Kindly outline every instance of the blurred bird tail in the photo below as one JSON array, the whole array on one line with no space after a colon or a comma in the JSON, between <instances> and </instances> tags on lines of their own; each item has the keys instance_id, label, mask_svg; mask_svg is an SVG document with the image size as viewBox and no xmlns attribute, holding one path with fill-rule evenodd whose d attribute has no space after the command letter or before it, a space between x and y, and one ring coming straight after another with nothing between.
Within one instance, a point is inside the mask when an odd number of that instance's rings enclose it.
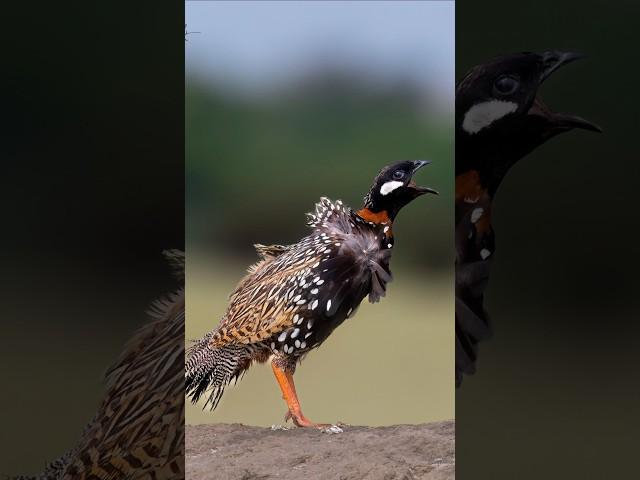
<instances>
[{"instance_id":1,"label":"blurred bird tail","mask_svg":"<svg viewBox=\"0 0 640 480\"><path fill-rule=\"evenodd\" d=\"M194 404L207 392L210 392L203 408L209 406L212 410L216 408L221 399L227 385L233 381L237 382L252 362L251 352L246 345L227 345L220 347L214 347L210 345L211 332L203 338L199 340L189 349L185 369L186 393Z\"/></svg>"}]
</instances>

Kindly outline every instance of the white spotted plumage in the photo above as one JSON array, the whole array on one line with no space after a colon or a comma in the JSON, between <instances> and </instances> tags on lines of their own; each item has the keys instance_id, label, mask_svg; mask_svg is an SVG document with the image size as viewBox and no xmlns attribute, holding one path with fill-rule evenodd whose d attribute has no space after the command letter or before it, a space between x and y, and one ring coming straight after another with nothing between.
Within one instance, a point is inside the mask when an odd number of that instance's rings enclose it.
<instances>
[{"instance_id":1,"label":"white spotted plumage","mask_svg":"<svg viewBox=\"0 0 640 480\"><path fill-rule=\"evenodd\" d=\"M475 223L480 219L484 212L484 208L475 208L471 213L471 215L470 219L472 223Z\"/></svg>"}]
</instances>

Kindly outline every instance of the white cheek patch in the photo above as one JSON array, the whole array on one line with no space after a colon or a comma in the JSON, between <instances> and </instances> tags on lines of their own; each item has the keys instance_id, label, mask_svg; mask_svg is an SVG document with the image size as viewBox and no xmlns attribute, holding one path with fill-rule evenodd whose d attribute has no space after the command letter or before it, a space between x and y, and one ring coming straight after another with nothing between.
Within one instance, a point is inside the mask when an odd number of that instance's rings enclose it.
<instances>
[{"instance_id":1,"label":"white cheek patch","mask_svg":"<svg viewBox=\"0 0 640 480\"><path fill-rule=\"evenodd\" d=\"M384 183L380 189L380 194L384 196L390 193L399 187L403 185L403 182L397 181L391 181Z\"/></svg>"},{"instance_id":2,"label":"white cheek patch","mask_svg":"<svg viewBox=\"0 0 640 480\"><path fill-rule=\"evenodd\" d=\"M492 100L479 103L470 108L465 115L462 125L463 130L470 134L474 134L487 127L497 120L517 110L518 105L516 103L498 100Z\"/></svg>"}]
</instances>

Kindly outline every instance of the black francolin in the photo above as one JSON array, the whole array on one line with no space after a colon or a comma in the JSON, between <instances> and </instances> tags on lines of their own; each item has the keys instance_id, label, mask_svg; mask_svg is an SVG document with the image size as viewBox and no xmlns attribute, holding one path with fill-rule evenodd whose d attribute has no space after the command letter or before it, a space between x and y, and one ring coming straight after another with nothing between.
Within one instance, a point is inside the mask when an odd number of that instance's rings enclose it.
<instances>
[{"instance_id":1,"label":"black francolin","mask_svg":"<svg viewBox=\"0 0 640 480\"><path fill-rule=\"evenodd\" d=\"M186 391L194 403L206 392L210 392L204 406L216 407L227 385L238 378L255 362L265 362L269 360L288 407L287 417L300 427L321 427L303 416L292 379L297 363L311 350L319 346L344 320L353 316L361 301L368 295L370 303L376 302L385 295L386 285L391 279L389 263L393 246L392 224L400 209L422 194L436 192L430 188L418 187L412 179L414 173L429 161L402 161L386 167L377 175L361 209L355 212L341 203L322 198L317 204L315 214L309 214L308 225L313 232L293 245L255 245L261 260L250 268L230 297L230 304L219 326L194 344L190 349L186 363Z\"/></svg>"},{"instance_id":2,"label":"black francolin","mask_svg":"<svg viewBox=\"0 0 640 480\"><path fill-rule=\"evenodd\" d=\"M455 194L456 294L456 386L460 385L464 375L474 374L476 367L478 343L491 335L491 327L489 317L484 307L484 292L488 279L490 262L495 252L495 242L491 219L493 201L499 186L507 173L519 160L554 136L577 128L600 132L599 127L577 116L552 111L541 100L538 94L539 87L555 70L583 56L572 52L549 51L538 54L527 52L504 56L472 68L458 84L456 90L456 171Z\"/></svg>"}]
</instances>

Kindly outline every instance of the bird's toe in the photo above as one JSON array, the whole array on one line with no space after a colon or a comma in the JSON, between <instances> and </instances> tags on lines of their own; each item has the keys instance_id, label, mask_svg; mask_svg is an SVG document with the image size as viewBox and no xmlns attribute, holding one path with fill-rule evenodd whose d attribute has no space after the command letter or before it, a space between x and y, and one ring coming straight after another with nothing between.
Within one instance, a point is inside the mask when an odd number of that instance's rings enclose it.
<instances>
[{"instance_id":1,"label":"bird's toe","mask_svg":"<svg viewBox=\"0 0 640 480\"><path fill-rule=\"evenodd\" d=\"M344 432L344 430L342 425L334 424L336 425L330 425L323 428L320 430L324 433L331 434L339 434Z\"/></svg>"}]
</instances>

